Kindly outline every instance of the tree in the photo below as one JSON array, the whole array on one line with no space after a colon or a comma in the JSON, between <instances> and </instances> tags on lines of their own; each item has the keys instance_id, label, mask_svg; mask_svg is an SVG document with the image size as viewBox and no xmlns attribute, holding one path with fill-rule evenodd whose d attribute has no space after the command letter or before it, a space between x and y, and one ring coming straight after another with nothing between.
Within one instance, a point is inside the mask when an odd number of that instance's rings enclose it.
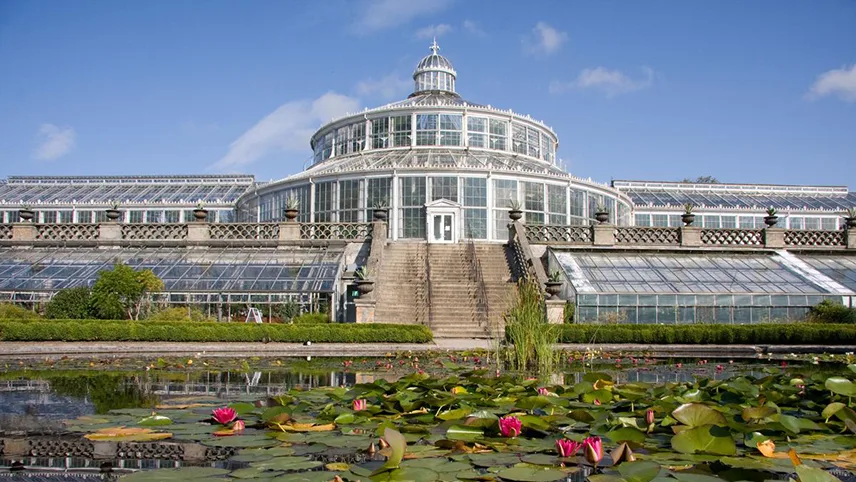
<instances>
[{"instance_id":1,"label":"tree","mask_svg":"<svg viewBox=\"0 0 856 482\"><path fill-rule=\"evenodd\" d=\"M694 180L689 178L685 178L679 182L687 183L704 184L718 184L719 182L715 177L711 176L699 176Z\"/></svg>"},{"instance_id":2,"label":"tree","mask_svg":"<svg viewBox=\"0 0 856 482\"><path fill-rule=\"evenodd\" d=\"M45 314L47 318L56 319L85 319L93 317L96 313L92 306L91 293L88 287L83 286L63 289L56 293L46 305Z\"/></svg>"},{"instance_id":3,"label":"tree","mask_svg":"<svg viewBox=\"0 0 856 482\"><path fill-rule=\"evenodd\" d=\"M138 320L141 314L145 313L150 305L150 294L164 289L164 283L150 270L135 271L132 267L122 264L116 264L112 270L101 271L92 289L92 300L101 318L109 319L126 318L133 320Z\"/></svg>"}]
</instances>

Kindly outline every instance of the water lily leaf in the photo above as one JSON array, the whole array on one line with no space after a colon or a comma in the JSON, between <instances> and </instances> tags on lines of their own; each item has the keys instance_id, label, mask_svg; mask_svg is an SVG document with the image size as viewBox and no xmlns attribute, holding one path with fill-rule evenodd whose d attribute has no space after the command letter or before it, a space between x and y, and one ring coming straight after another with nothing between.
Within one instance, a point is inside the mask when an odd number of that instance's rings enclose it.
<instances>
[{"instance_id":1,"label":"water lily leaf","mask_svg":"<svg viewBox=\"0 0 856 482\"><path fill-rule=\"evenodd\" d=\"M446 436L452 440L458 440L471 441L483 437L484 433L483 428L463 425L452 425L447 429Z\"/></svg>"},{"instance_id":2,"label":"water lily leaf","mask_svg":"<svg viewBox=\"0 0 856 482\"><path fill-rule=\"evenodd\" d=\"M478 411L470 414L465 421L465 425L475 427L480 427L485 428L493 426L498 423L499 417L494 413L486 411Z\"/></svg>"},{"instance_id":3,"label":"water lily leaf","mask_svg":"<svg viewBox=\"0 0 856 482\"><path fill-rule=\"evenodd\" d=\"M403 458L407 445L406 440L402 434L393 428L389 427L386 427L383 432L383 437L389 445L390 450L391 452L386 462L371 474L373 475L399 467Z\"/></svg>"},{"instance_id":4,"label":"water lily leaf","mask_svg":"<svg viewBox=\"0 0 856 482\"><path fill-rule=\"evenodd\" d=\"M462 408L451 410L442 412L437 414L437 418L445 421L463 419L471 413L471 409Z\"/></svg>"},{"instance_id":5,"label":"water lily leaf","mask_svg":"<svg viewBox=\"0 0 856 482\"><path fill-rule=\"evenodd\" d=\"M229 470L220 468L208 467L184 467L177 469L167 469L139 471L119 478L124 482L188 482L201 480L205 480L211 477L221 476L229 473Z\"/></svg>"},{"instance_id":6,"label":"water lily leaf","mask_svg":"<svg viewBox=\"0 0 856 482\"><path fill-rule=\"evenodd\" d=\"M734 455L736 452L736 446L729 430L725 428L712 425L703 425L683 431L672 437L671 442L672 448L679 452L684 454L705 453L719 455Z\"/></svg>"},{"instance_id":7,"label":"water lily leaf","mask_svg":"<svg viewBox=\"0 0 856 482\"><path fill-rule=\"evenodd\" d=\"M141 419L138 423L138 425L145 426L154 426L169 425L173 423L170 418L162 415L152 414L151 416Z\"/></svg>"},{"instance_id":8,"label":"water lily leaf","mask_svg":"<svg viewBox=\"0 0 856 482\"><path fill-rule=\"evenodd\" d=\"M264 435L237 435L229 437L220 437L201 441L204 445L223 447L238 447L242 448L265 447L269 447L277 444L279 442L276 439L270 438Z\"/></svg>"},{"instance_id":9,"label":"water lily leaf","mask_svg":"<svg viewBox=\"0 0 856 482\"><path fill-rule=\"evenodd\" d=\"M761 452L763 456L768 457L772 457L775 452L775 444L772 440L768 439L768 440L763 441L756 444L757 449Z\"/></svg>"},{"instance_id":10,"label":"water lily leaf","mask_svg":"<svg viewBox=\"0 0 856 482\"><path fill-rule=\"evenodd\" d=\"M763 406L759 407L752 407L744 408L741 413L741 417L744 421L748 422L754 420L760 420L768 417L777 413L777 411L775 408L768 406Z\"/></svg>"},{"instance_id":11,"label":"water lily leaf","mask_svg":"<svg viewBox=\"0 0 856 482\"><path fill-rule=\"evenodd\" d=\"M587 410L581 410L573 410L568 413L568 417L574 420L585 423L589 423L594 421L595 419Z\"/></svg>"},{"instance_id":12,"label":"water lily leaf","mask_svg":"<svg viewBox=\"0 0 856 482\"><path fill-rule=\"evenodd\" d=\"M624 427L611 431L605 434L605 436L614 442L618 443L628 441L639 443L643 443L646 437L645 433L635 428L629 427Z\"/></svg>"},{"instance_id":13,"label":"water lily leaf","mask_svg":"<svg viewBox=\"0 0 856 482\"><path fill-rule=\"evenodd\" d=\"M846 407L845 403L837 402L833 402L828 405L824 409L821 414L824 419L828 419L835 415L841 409Z\"/></svg>"},{"instance_id":14,"label":"water lily leaf","mask_svg":"<svg viewBox=\"0 0 856 482\"><path fill-rule=\"evenodd\" d=\"M856 396L856 384L845 378L841 377L831 377L826 380L824 384L825 388L837 394L849 397Z\"/></svg>"},{"instance_id":15,"label":"water lily leaf","mask_svg":"<svg viewBox=\"0 0 856 482\"><path fill-rule=\"evenodd\" d=\"M421 482L430 482L438 480L439 474L436 472L430 469L422 467L408 467L404 468L396 469L388 472L384 472L379 475L372 476L371 481L398 481Z\"/></svg>"},{"instance_id":16,"label":"water lily leaf","mask_svg":"<svg viewBox=\"0 0 856 482\"><path fill-rule=\"evenodd\" d=\"M807 465L798 465L795 469L799 478L800 482L842 482L838 478L821 469L805 466Z\"/></svg>"},{"instance_id":17,"label":"water lily leaf","mask_svg":"<svg viewBox=\"0 0 856 482\"><path fill-rule=\"evenodd\" d=\"M252 411L255 409L255 405L251 403L245 402L233 402L228 405L228 407L233 408L236 412L238 416L243 415Z\"/></svg>"},{"instance_id":18,"label":"water lily leaf","mask_svg":"<svg viewBox=\"0 0 856 482\"><path fill-rule=\"evenodd\" d=\"M671 414L672 417L684 424L691 427L697 427L707 425L728 425L724 415L707 405L696 403L687 403L674 410Z\"/></svg>"},{"instance_id":19,"label":"water lily leaf","mask_svg":"<svg viewBox=\"0 0 856 482\"><path fill-rule=\"evenodd\" d=\"M269 460L255 463L251 463L251 467L263 468L267 470L281 471L302 470L306 470L322 466L322 462L310 460L304 457L294 456L284 456L278 457Z\"/></svg>"},{"instance_id":20,"label":"water lily leaf","mask_svg":"<svg viewBox=\"0 0 856 482\"><path fill-rule=\"evenodd\" d=\"M288 422L290 423L281 424L276 426L284 431L295 432L320 432L331 431L335 429L335 423L317 425L313 423L306 423Z\"/></svg>"},{"instance_id":21,"label":"water lily leaf","mask_svg":"<svg viewBox=\"0 0 856 482\"><path fill-rule=\"evenodd\" d=\"M173 434L162 432L154 432L153 430L145 428L136 428L114 427L101 429L94 433L84 435L84 438L94 441L132 441L137 442L161 440L171 438Z\"/></svg>"},{"instance_id":22,"label":"water lily leaf","mask_svg":"<svg viewBox=\"0 0 856 482\"><path fill-rule=\"evenodd\" d=\"M538 430L547 430L550 428L550 424L544 418L532 415L524 415L519 417L522 423L523 427L530 428Z\"/></svg>"},{"instance_id":23,"label":"water lily leaf","mask_svg":"<svg viewBox=\"0 0 856 482\"><path fill-rule=\"evenodd\" d=\"M343 413L334 418L334 423L338 425L351 424L355 422L356 416L352 413Z\"/></svg>"},{"instance_id":24,"label":"water lily leaf","mask_svg":"<svg viewBox=\"0 0 856 482\"><path fill-rule=\"evenodd\" d=\"M556 456L544 454L529 454L524 456L520 459L524 462L529 464L545 466L556 466L560 464Z\"/></svg>"},{"instance_id":25,"label":"water lily leaf","mask_svg":"<svg viewBox=\"0 0 856 482\"><path fill-rule=\"evenodd\" d=\"M671 474L680 481L683 482L722 482L722 479L715 477L701 474L684 472L679 471Z\"/></svg>"},{"instance_id":26,"label":"water lily leaf","mask_svg":"<svg viewBox=\"0 0 856 482\"><path fill-rule=\"evenodd\" d=\"M660 473L661 466L655 462L649 461L638 461L625 463L618 466L618 471L627 482L649 482Z\"/></svg>"},{"instance_id":27,"label":"water lily leaf","mask_svg":"<svg viewBox=\"0 0 856 482\"><path fill-rule=\"evenodd\" d=\"M503 465L510 465L519 463L521 460L519 455L511 453L487 453L483 454L470 454L468 457L475 466L480 467L491 467Z\"/></svg>"},{"instance_id":28,"label":"water lily leaf","mask_svg":"<svg viewBox=\"0 0 856 482\"><path fill-rule=\"evenodd\" d=\"M606 403L611 402L613 395L611 391L607 390L594 390L594 391L583 394L582 401L586 403L595 403L595 401L602 403Z\"/></svg>"},{"instance_id":29,"label":"water lily leaf","mask_svg":"<svg viewBox=\"0 0 856 482\"><path fill-rule=\"evenodd\" d=\"M524 482L550 482L566 478L567 474L558 470L545 468L525 467L509 467L501 470L496 474L504 480Z\"/></svg>"}]
</instances>

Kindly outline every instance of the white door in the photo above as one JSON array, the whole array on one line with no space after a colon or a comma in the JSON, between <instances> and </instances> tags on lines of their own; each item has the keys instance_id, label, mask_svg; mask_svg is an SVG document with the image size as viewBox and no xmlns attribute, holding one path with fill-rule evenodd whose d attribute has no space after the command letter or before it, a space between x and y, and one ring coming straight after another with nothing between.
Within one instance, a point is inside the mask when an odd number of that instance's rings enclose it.
<instances>
[{"instance_id":1,"label":"white door","mask_svg":"<svg viewBox=\"0 0 856 482\"><path fill-rule=\"evenodd\" d=\"M454 218L454 214L435 214L432 216L431 231L431 241L437 243L450 243L454 242L453 230Z\"/></svg>"}]
</instances>

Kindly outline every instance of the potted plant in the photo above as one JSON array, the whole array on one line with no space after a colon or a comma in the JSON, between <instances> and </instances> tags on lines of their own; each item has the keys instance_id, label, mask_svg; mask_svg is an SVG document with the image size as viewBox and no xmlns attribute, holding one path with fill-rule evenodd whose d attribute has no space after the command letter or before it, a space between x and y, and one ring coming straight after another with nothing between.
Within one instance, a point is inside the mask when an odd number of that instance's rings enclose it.
<instances>
[{"instance_id":1,"label":"potted plant","mask_svg":"<svg viewBox=\"0 0 856 482\"><path fill-rule=\"evenodd\" d=\"M365 295L369 293L373 290L374 281L370 280L368 271L364 265L355 270L354 274L356 278L356 288L361 296Z\"/></svg>"},{"instance_id":2,"label":"potted plant","mask_svg":"<svg viewBox=\"0 0 856 482\"><path fill-rule=\"evenodd\" d=\"M202 201L199 201L196 206L196 207L193 211L193 213L195 220L201 222L206 220L208 216L208 210L204 208L204 205Z\"/></svg>"},{"instance_id":3,"label":"potted plant","mask_svg":"<svg viewBox=\"0 0 856 482\"><path fill-rule=\"evenodd\" d=\"M22 204L19 210L19 217L21 221L27 222L32 221L35 216L35 212L30 205L26 203L22 203Z\"/></svg>"},{"instance_id":4,"label":"potted plant","mask_svg":"<svg viewBox=\"0 0 856 482\"><path fill-rule=\"evenodd\" d=\"M545 284L545 290L551 299L554 299L561 292L561 288L563 284L561 280L562 272L557 270L549 274L548 279Z\"/></svg>"},{"instance_id":5,"label":"potted plant","mask_svg":"<svg viewBox=\"0 0 856 482\"><path fill-rule=\"evenodd\" d=\"M684 212L681 217L681 221L686 225L684 226L690 226L694 221L696 215L692 213L694 206L692 203L686 203L684 206Z\"/></svg>"},{"instance_id":6,"label":"potted plant","mask_svg":"<svg viewBox=\"0 0 856 482\"><path fill-rule=\"evenodd\" d=\"M388 219L388 215L389 209L387 201L383 199L376 202L373 207L373 215L374 219L379 220L385 221Z\"/></svg>"},{"instance_id":7,"label":"potted plant","mask_svg":"<svg viewBox=\"0 0 856 482\"><path fill-rule=\"evenodd\" d=\"M767 216L764 217L764 221L767 227L771 228L776 226L778 220L776 208L771 207L766 210Z\"/></svg>"},{"instance_id":8,"label":"potted plant","mask_svg":"<svg viewBox=\"0 0 856 482\"><path fill-rule=\"evenodd\" d=\"M595 215L595 219L598 223L602 224L606 223L609 219L609 213L606 207L603 203L599 201L596 206Z\"/></svg>"},{"instance_id":9,"label":"potted plant","mask_svg":"<svg viewBox=\"0 0 856 482\"><path fill-rule=\"evenodd\" d=\"M510 200L508 204L509 209L508 213L509 217L512 221L516 221L522 218L523 213L521 207L521 203L517 200Z\"/></svg>"},{"instance_id":10,"label":"potted plant","mask_svg":"<svg viewBox=\"0 0 856 482\"><path fill-rule=\"evenodd\" d=\"M111 207L105 210L107 219L114 222L120 218L122 213L119 209L119 201L111 201Z\"/></svg>"},{"instance_id":11,"label":"potted plant","mask_svg":"<svg viewBox=\"0 0 856 482\"><path fill-rule=\"evenodd\" d=\"M847 209L845 219L847 228L856 228L856 207L852 207Z\"/></svg>"},{"instance_id":12,"label":"potted plant","mask_svg":"<svg viewBox=\"0 0 856 482\"><path fill-rule=\"evenodd\" d=\"M300 202L298 198L292 194L289 194L285 201L285 207L284 212L285 216L288 221L294 221L298 215L299 211Z\"/></svg>"}]
</instances>

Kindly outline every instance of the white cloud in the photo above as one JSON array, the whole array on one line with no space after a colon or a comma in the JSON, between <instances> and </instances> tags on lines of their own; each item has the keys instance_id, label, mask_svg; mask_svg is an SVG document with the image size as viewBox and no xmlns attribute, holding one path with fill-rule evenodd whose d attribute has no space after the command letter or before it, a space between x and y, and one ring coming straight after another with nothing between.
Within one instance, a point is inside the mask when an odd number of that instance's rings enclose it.
<instances>
[{"instance_id":1,"label":"white cloud","mask_svg":"<svg viewBox=\"0 0 856 482\"><path fill-rule=\"evenodd\" d=\"M368 0L364 3L357 6L361 14L350 27L352 33L361 34L366 34L405 24L418 17L441 11L449 4L449 0Z\"/></svg>"},{"instance_id":2,"label":"white cloud","mask_svg":"<svg viewBox=\"0 0 856 482\"><path fill-rule=\"evenodd\" d=\"M230 144L228 152L217 162L210 167L215 170L225 170L248 165L263 157L275 152L308 152L310 137L321 123L325 123L336 117L359 110L359 100L333 92L329 92L312 101L307 99L288 102L282 105L261 120Z\"/></svg>"},{"instance_id":3,"label":"white cloud","mask_svg":"<svg viewBox=\"0 0 856 482\"><path fill-rule=\"evenodd\" d=\"M473 35L478 37L482 37L486 36L486 32L484 32L474 21L468 20L463 21L463 28L468 32Z\"/></svg>"},{"instance_id":4,"label":"white cloud","mask_svg":"<svg viewBox=\"0 0 856 482\"><path fill-rule=\"evenodd\" d=\"M839 69L834 69L819 75L806 94L809 99L814 99L825 96L832 95L836 95L846 102L856 102L856 63L849 68L845 66Z\"/></svg>"},{"instance_id":5,"label":"white cloud","mask_svg":"<svg viewBox=\"0 0 856 482\"><path fill-rule=\"evenodd\" d=\"M452 27L448 24L438 24L436 25L432 25L416 30L415 36L420 39L430 39L443 36L443 35L452 31Z\"/></svg>"},{"instance_id":6,"label":"white cloud","mask_svg":"<svg viewBox=\"0 0 856 482\"><path fill-rule=\"evenodd\" d=\"M532 31L531 36L527 36L522 39L524 49L527 53L547 55L557 52L567 40L568 36L566 32L559 31L544 22L538 22Z\"/></svg>"},{"instance_id":7,"label":"white cloud","mask_svg":"<svg viewBox=\"0 0 856 482\"><path fill-rule=\"evenodd\" d=\"M604 67L596 67L582 70L576 79L571 81L562 81L554 80L549 84L549 93L557 94L576 89L595 89L603 91L607 97L613 97L618 95L640 90L650 87L653 83L654 71L646 66L642 68L644 76L638 79L634 79L618 70L610 70Z\"/></svg>"},{"instance_id":8,"label":"white cloud","mask_svg":"<svg viewBox=\"0 0 856 482\"><path fill-rule=\"evenodd\" d=\"M410 79L403 78L395 74L390 74L378 80L370 79L358 83L356 87L357 93L364 96L376 94L385 99L391 99L398 98L407 93L413 88L413 81Z\"/></svg>"},{"instance_id":9,"label":"white cloud","mask_svg":"<svg viewBox=\"0 0 856 482\"><path fill-rule=\"evenodd\" d=\"M32 158L38 160L54 160L66 154L74 148L76 140L76 131L71 127L60 127L49 123L41 125L37 134L37 138L38 146L32 151Z\"/></svg>"}]
</instances>

